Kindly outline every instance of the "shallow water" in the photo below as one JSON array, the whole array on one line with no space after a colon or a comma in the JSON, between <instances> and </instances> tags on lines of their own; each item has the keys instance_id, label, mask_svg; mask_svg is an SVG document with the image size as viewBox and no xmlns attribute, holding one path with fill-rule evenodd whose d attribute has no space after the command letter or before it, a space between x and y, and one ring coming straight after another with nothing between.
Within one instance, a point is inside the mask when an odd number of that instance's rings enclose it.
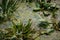
<instances>
[{"instance_id":1,"label":"shallow water","mask_svg":"<svg viewBox=\"0 0 60 40\"><path fill-rule=\"evenodd\" d=\"M47 19L49 20L48 21L51 19L48 19L50 17L44 18L43 18L38 14L42 14L40 12L36 12L36 13L32 11L35 7L34 3L32 3L29 5L26 3L21 3L19 8L18 9L15 13L14 19L15 18L18 20L16 21L14 20L16 23L20 21L20 20L24 23L25 23L29 20L27 19L32 19L33 24L32 25L33 28L37 28L38 30L37 25L38 24L40 20L44 20L43 21ZM40 36L41 38L41 40L60 40L60 32L55 32L57 31L54 32L50 35L46 36L48 35L44 35ZM6 21L8 22L4 22L3 24L0 24L0 28L6 28L12 26L12 23L10 21ZM60 0L56 0L56 2L60 7ZM59 15L60 12L58 12L58 20L60 20L60 13Z\"/></svg>"}]
</instances>

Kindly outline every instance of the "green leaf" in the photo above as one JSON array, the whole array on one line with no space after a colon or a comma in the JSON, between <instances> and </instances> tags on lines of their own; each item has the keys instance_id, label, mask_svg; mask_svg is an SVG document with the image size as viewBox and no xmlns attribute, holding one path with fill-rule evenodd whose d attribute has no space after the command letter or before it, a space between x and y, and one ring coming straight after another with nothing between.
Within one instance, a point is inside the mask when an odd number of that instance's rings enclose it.
<instances>
[{"instance_id":1,"label":"green leaf","mask_svg":"<svg viewBox=\"0 0 60 40\"><path fill-rule=\"evenodd\" d=\"M28 32L27 33L29 32L31 28L30 28L32 23L29 21L28 21L27 25L25 25L24 29L24 33Z\"/></svg>"},{"instance_id":2,"label":"green leaf","mask_svg":"<svg viewBox=\"0 0 60 40\"><path fill-rule=\"evenodd\" d=\"M35 12L39 12L40 10L40 8L36 8L32 10Z\"/></svg>"},{"instance_id":3,"label":"green leaf","mask_svg":"<svg viewBox=\"0 0 60 40\"><path fill-rule=\"evenodd\" d=\"M44 10L48 10L48 9L51 5L49 3L45 3L44 5L43 3Z\"/></svg>"},{"instance_id":4,"label":"green leaf","mask_svg":"<svg viewBox=\"0 0 60 40\"><path fill-rule=\"evenodd\" d=\"M45 2L45 0L41 0L41 2Z\"/></svg>"},{"instance_id":5,"label":"green leaf","mask_svg":"<svg viewBox=\"0 0 60 40\"><path fill-rule=\"evenodd\" d=\"M45 21L41 21L38 26L43 28L47 28L49 25L49 23Z\"/></svg>"},{"instance_id":6,"label":"green leaf","mask_svg":"<svg viewBox=\"0 0 60 40\"><path fill-rule=\"evenodd\" d=\"M13 12L15 12L20 5L20 0L2 0L2 4L0 5L2 9L2 13L3 15L2 15L4 18L2 21L9 20L13 14ZM17 5L18 5L18 6ZM6 15L6 16L5 16ZM1 21L1 20L0 21Z\"/></svg>"},{"instance_id":7,"label":"green leaf","mask_svg":"<svg viewBox=\"0 0 60 40\"><path fill-rule=\"evenodd\" d=\"M50 15L51 14L45 14L47 13L43 12L43 15L46 17Z\"/></svg>"},{"instance_id":8,"label":"green leaf","mask_svg":"<svg viewBox=\"0 0 60 40\"><path fill-rule=\"evenodd\" d=\"M40 4L38 3L36 3L36 7L39 8L40 8Z\"/></svg>"},{"instance_id":9,"label":"green leaf","mask_svg":"<svg viewBox=\"0 0 60 40\"><path fill-rule=\"evenodd\" d=\"M49 9L51 12L56 11L60 8L54 7L50 7L50 9Z\"/></svg>"},{"instance_id":10,"label":"green leaf","mask_svg":"<svg viewBox=\"0 0 60 40\"><path fill-rule=\"evenodd\" d=\"M58 27L60 28L60 20L58 23Z\"/></svg>"},{"instance_id":11,"label":"green leaf","mask_svg":"<svg viewBox=\"0 0 60 40\"><path fill-rule=\"evenodd\" d=\"M49 35L54 32L54 29L47 29L47 31L43 34Z\"/></svg>"}]
</instances>

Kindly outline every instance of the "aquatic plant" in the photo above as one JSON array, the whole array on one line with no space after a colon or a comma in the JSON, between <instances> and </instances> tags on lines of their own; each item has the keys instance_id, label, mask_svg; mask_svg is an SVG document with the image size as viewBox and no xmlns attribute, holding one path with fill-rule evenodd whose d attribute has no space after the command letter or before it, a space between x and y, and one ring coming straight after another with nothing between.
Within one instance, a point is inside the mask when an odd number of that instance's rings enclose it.
<instances>
[{"instance_id":1,"label":"aquatic plant","mask_svg":"<svg viewBox=\"0 0 60 40\"><path fill-rule=\"evenodd\" d=\"M31 30L31 26L32 24L30 19L27 24L20 23L16 25L17 24L12 23L14 24L11 28L1 29L0 32L0 36L1 34L0 39L3 40L4 37L4 40L22 40L20 39L25 40L34 40L33 36L32 38L33 35L31 34L35 34L35 32L32 28Z\"/></svg>"},{"instance_id":2,"label":"aquatic plant","mask_svg":"<svg viewBox=\"0 0 60 40\"><path fill-rule=\"evenodd\" d=\"M44 16L44 17L48 17L49 15L53 16L51 18L53 28L59 30L56 28L58 28L57 24L57 20L56 16L57 14L56 13L58 9L59 9L55 3L53 3L52 5L51 0L46 0L48 1L42 0L36 2L36 7L38 7L32 10L35 12L42 11ZM47 11L51 13L47 14L44 12ZM47 23L47 25L48 25L48 24Z\"/></svg>"},{"instance_id":3,"label":"aquatic plant","mask_svg":"<svg viewBox=\"0 0 60 40\"><path fill-rule=\"evenodd\" d=\"M20 0L2 0L2 3L0 5L1 10L0 8L1 12L0 15L1 13L0 18L0 24L2 20L3 23L3 21L10 20L10 19L13 14L17 9L20 5L19 1L20 3Z\"/></svg>"}]
</instances>

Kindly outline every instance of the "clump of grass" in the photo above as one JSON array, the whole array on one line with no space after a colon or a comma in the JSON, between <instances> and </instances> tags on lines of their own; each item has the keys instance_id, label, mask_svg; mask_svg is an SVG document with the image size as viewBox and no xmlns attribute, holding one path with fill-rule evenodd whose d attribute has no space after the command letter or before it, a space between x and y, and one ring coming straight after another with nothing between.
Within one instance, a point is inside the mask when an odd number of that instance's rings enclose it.
<instances>
[{"instance_id":1,"label":"clump of grass","mask_svg":"<svg viewBox=\"0 0 60 40\"><path fill-rule=\"evenodd\" d=\"M1 11L2 16L0 16L0 20L1 18L0 22L1 24L1 20L3 23L3 21L10 20L10 19L13 14L17 9L20 5L19 1L20 3L20 0L2 0L2 4L0 4L1 9L2 13Z\"/></svg>"},{"instance_id":2,"label":"clump of grass","mask_svg":"<svg viewBox=\"0 0 60 40\"><path fill-rule=\"evenodd\" d=\"M58 26L57 26L58 24L57 24L57 16L56 16L57 14L56 14L57 10L59 9L56 4L53 4L51 3L51 0L46 1L46 0L41 0L41 1L38 1L36 2L36 6L37 8L33 10L34 12L42 11L43 12L44 17L48 17L49 15L51 15L51 21L52 21L52 25L54 29L58 30ZM51 12L49 14L45 14L45 11ZM54 5L54 6L51 6ZM37 9L38 8L38 9ZM48 24L47 24L48 25Z\"/></svg>"},{"instance_id":3,"label":"clump of grass","mask_svg":"<svg viewBox=\"0 0 60 40\"><path fill-rule=\"evenodd\" d=\"M16 25L15 23L14 26L10 27L12 28L1 29L0 34L1 35L0 38L1 39L3 40L3 38L6 40L19 40L23 39L24 40L28 40L32 39L33 40L32 35L34 32L35 31L31 29L31 26L32 24L30 19L27 24L20 23Z\"/></svg>"}]
</instances>

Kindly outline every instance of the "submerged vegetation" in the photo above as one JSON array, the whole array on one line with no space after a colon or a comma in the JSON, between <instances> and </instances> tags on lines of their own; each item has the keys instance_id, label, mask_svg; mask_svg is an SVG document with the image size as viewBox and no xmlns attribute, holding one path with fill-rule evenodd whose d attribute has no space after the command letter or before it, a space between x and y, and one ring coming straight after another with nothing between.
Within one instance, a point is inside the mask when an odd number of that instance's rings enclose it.
<instances>
[{"instance_id":1,"label":"submerged vegetation","mask_svg":"<svg viewBox=\"0 0 60 40\"><path fill-rule=\"evenodd\" d=\"M3 21L10 20L10 19L13 14L17 9L20 5L19 1L21 0L2 0L2 2L0 6L1 10L0 8L1 11L0 16L0 24L2 20L3 23Z\"/></svg>"},{"instance_id":2,"label":"submerged vegetation","mask_svg":"<svg viewBox=\"0 0 60 40\"><path fill-rule=\"evenodd\" d=\"M50 34L56 30L60 30L60 26L59 28L60 24L60 22L57 22L56 14L57 15L56 13L59 8L58 8L56 4L51 3L51 0L46 0L48 1L44 0L2 0L2 4L0 6L0 23L2 23L9 20L10 21L12 22L13 26L9 28L6 28L0 29L0 40L38 40L39 39L40 40L40 36L46 34L44 35L49 35ZM31 28L32 24L32 19L29 19L27 23L23 24L25 23L21 22L17 24L15 24L15 21L14 23L12 19L11 21L12 16L14 16L14 12L16 12L16 10L20 7L20 3L24 3L24 2L29 4L30 6L29 2L30 3L34 2L36 7L35 9L34 7L32 11L35 12L40 12L41 11L43 15L43 17L47 18L47 17L51 15L51 20L48 20L52 22L45 21L47 20L43 21L42 20L38 22L40 23L36 26L40 29L39 30L35 30L32 26ZM52 25L52 27L49 26ZM45 12L48 11L47 13ZM48 12L49 12L49 13L48 14ZM40 15L40 14L39 13L39 15ZM48 29L50 30L47 30Z\"/></svg>"},{"instance_id":3,"label":"submerged vegetation","mask_svg":"<svg viewBox=\"0 0 60 40\"><path fill-rule=\"evenodd\" d=\"M37 11L42 11L45 17L47 16L48 17L50 15L52 15L51 19L53 27L55 28L53 29L59 30L56 28L58 28L57 24L58 26L57 21L56 15L58 15L56 13L59 8L58 8L56 4L53 3L52 5L51 0L46 1L44 0L40 0L42 1L37 1L36 6L36 7L40 9L35 9L32 11L37 12L35 11L39 12ZM51 14L46 14L45 11L51 12L49 13ZM49 24L48 22L47 26ZM44 23L45 23L45 22L44 21Z\"/></svg>"}]
</instances>

